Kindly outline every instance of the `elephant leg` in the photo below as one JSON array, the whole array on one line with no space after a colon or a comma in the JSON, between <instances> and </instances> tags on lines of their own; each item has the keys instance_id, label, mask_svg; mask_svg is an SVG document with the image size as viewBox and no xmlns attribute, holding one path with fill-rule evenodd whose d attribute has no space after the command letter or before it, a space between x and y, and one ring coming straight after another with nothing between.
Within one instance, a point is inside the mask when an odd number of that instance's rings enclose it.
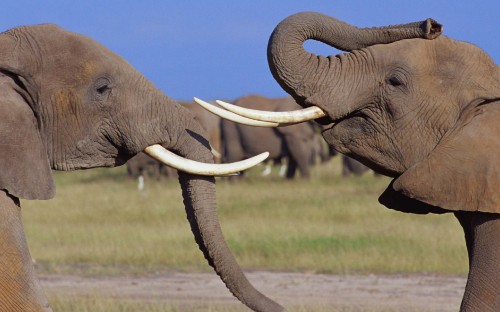
<instances>
[{"instance_id":1,"label":"elephant leg","mask_svg":"<svg viewBox=\"0 0 500 312\"><path fill-rule=\"evenodd\" d=\"M464 230L466 243L469 257L469 273L461 308L461 312L480 311L500 311L500 239L500 216L497 214L493 214L474 212L459 212L455 214Z\"/></svg>"},{"instance_id":2,"label":"elephant leg","mask_svg":"<svg viewBox=\"0 0 500 312\"><path fill-rule=\"evenodd\" d=\"M152 166L153 175L156 181L159 181L161 176L160 169L160 165L158 163L154 163Z\"/></svg>"},{"instance_id":3,"label":"elephant leg","mask_svg":"<svg viewBox=\"0 0 500 312\"><path fill-rule=\"evenodd\" d=\"M126 167L127 174L127 178L133 178L132 168L128 165Z\"/></svg>"},{"instance_id":4,"label":"elephant leg","mask_svg":"<svg viewBox=\"0 0 500 312\"><path fill-rule=\"evenodd\" d=\"M307 144L300 140L296 139L292 136L285 135L285 140L289 154L289 168L292 167L292 169L287 170L287 178L291 179L295 174L296 167L298 168L301 174L301 177L306 179L310 177L309 168L309 152L305 146ZM294 162L294 167L291 166Z\"/></svg>"},{"instance_id":5,"label":"elephant leg","mask_svg":"<svg viewBox=\"0 0 500 312\"><path fill-rule=\"evenodd\" d=\"M21 216L21 207L18 199L10 196L4 191L0 191L0 311L52 311L46 298L35 276L35 272L25 237L23 227Z\"/></svg>"},{"instance_id":6,"label":"elephant leg","mask_svg":"<svg viewBox=\"0 0 500 312\"><path fill-rule=\"evenodd\" d=\"M295 159L291 158L288 159L288 164L286 168L286 173L285 177L288 179L293 179L296 173L298 165Z\"/></svg>"},{"instance_id":7,"label":"elephant leg","mask_svg":"<svg viewBox=\"0 0 500 312\"><path fill-rule=\"evenodd\" d=\"M261 176L267 176L271 174L271 170L272 164L269 160L268 162L266 162L264 166L265 166L263 172L262 170Z\"/></svg>"},{"instance_id":8,"label":"elephant leg","mask_svg":"<svg viewBox=\"0 0 500 312\"><path fill-rule=\"evenodd\" d=\"M137 186L139 191L143 191L145 187L145 184L144 177L141 173L137 179Z\"/></svg>"},{"instance_id":9,"label":"elephant leg","mask_svg":"<svg viewBox=\"0 0 500 312\"><path fill-rule=\"evenodd\" d=\"M343 155L341 159L342 161L342 176L345 177L349 176L350 175L352 170L348 161L348 158L344 156Z\"/></svg>"},{"instance_id":10,"label":"elephant leg","mask_svg":"<svg viewBox=\"0 0 500 312\"><path fill-rule=\"evenodd\" d=\"M279 175L280 177L284 177L286 173L288 168L288 164L289 162L287 158L281 158L280 163L280 168Z\"/></svg>"}]
</instances>

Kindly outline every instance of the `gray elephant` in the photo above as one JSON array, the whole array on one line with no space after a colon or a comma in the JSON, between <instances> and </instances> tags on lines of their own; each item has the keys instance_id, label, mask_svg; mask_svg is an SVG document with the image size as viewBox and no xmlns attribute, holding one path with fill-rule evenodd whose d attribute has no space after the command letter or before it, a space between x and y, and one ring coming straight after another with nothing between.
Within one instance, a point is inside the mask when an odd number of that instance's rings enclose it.
<instances>
[{"instance_id":1,"label":"gray elephant","mask_svg":"<svg viewBox=\"0 0 500 312\"><path fill-rule=\"evenodd\" d=\"M160 162L150 157L146 154L141 152L136 155L126 162L128 178L137 178L141 176L145 178L151 176L157 180L163 177L172 178L177 176L176 170L170 167L164 165ZM209 112L198 105L187 102L178 102L184 107L191 111L195 119L201 126L207 134L207 139L209 142L215 157L215 162L220 162L220 156L219 152L221 144L220 133L220 117Z\"/></svg>"},{"instance_id":2,"label":"gray elephant","mask_svg":"<svg viewBox=\"0 0 500 312\"><path fill-rule=\"evenodd\" d=\"M190 112L163 94L123 59L90 38L64 30L54 25L47 24L35 26L15 28L0 34L0 110L2 118L0 122L0 237L0 306L2 311L51 311L50 307L36 279L21 220L20 199L50 199L56 194L51 170L73 170L97 167L113 167L123 164L134 155L142 151L180 169L179 178L188 220L198 245L207 260L235 296L256 311L283 311L282 307L255 290L245 277L225 243L217 218L215 194L215 180L213 176L241 170L240 164L214 164L206 134Z\"/></svg>"},{"instance_id":3,"label":"gray elephant","mask_svg":"<svg viewBox=\"0 0 500 312\"><path fill-rule=\"evenodd\" d=\"M318 148L317 143L318 135L311 123L304 123L288 127L280 128L255 128L250 126L238 124L223 118L221 126L223 152L222 153L222 158L224 162L231 162L240 160L245 158L249 155L266 151L270 153L269 161L280 162L284 159L287 161L286 178L291 179L296 175L297 168L300 172L302 178L310 178L310 170L311 162ZM292 109L300 108L291 97L275 98L268 98L258 95L248 95L235 100L235 104L243 107L255 109L266 109L274 111L286 111Z\"/></svg>"},{"instance_id":4,"label":"gray elephant","mask_svg":"<svg viewBox=\"0 0 500 312\"><path fill-rule=\"evenodd\" d=\"M343 177L355 176L358 177L362 175L366 172L370 170L369 168L360 162L350 157L341 154L341 173ZM329 152L327 157L322 157L322 159L326 160L339 154L330 144L328 151ZM325 130L328 128L324 126L320 129Z\"/></svg>"},{"instance_id":5,"label":"gray elephant","mask_svg":"<svg viewBox=\"0 0 500 312\"><path fill-rule=\"evenodd\" d=\"M216 162L220 162L222 157L221 153L222 149L221 134L221 118L218 116L207 111L200 106L193 102L180 102L184 107L191 111L195 118L200 124L203 128L208 136L207 138L212 148L212 152L217 157L215 158Z\"/></svg>"},{"instance_id":6,"label":"gray elephant","mask_svg":"<svg viewBox=\"0 0 500 312\"><path fill-rule=\"evenodd\" d=\"M317 106L324 112L326 119L336 124L323 133L324 138L340 152L354 157L375 170L395 178L380 198L380 202L392 209L419 213L453 211L464 229L470 262L470 270L461 311L500 311L500 202L500 143L498 136L500 129L500 71L489 56L475 46L439 35L442 27L431 19L421 23L373 29L358 29L321 14L303 13L287 18L275 29L269 43L268 57L272 73L282 87L304 107ZM303 49L302 44L306 39L315 39L350 53L328 58L312 55Z\"/></svg>"},{"instance_id":7,"label":"gray elephant","mask_svg":"<svg viewBox=\"0 0 500 312\"><path fill-rule=\"evenodd\" d=\"M460 311L500 311L500 167L500 69L486 53L474 45L441 36L442 26L431 19L422 22L378 28L357 28L322 14L307 12L290 16L278 25L271 36L268 47L268 58L272 74L279 83L305 109L294 116L301 115L304 121L320 117L319 122L334 125L322 132L325 140L341 153L351 156L378 172L394 178L378 200L390 209L421 214L453 212L463 228L469 257L469 274ZM315 55L303 49L304 40L317 40L349 53L326 57ZM271 112L264 118L240 110L238 114L268 123L282 124L292 117L275 115Z\"/></svg>"}]
</instances>

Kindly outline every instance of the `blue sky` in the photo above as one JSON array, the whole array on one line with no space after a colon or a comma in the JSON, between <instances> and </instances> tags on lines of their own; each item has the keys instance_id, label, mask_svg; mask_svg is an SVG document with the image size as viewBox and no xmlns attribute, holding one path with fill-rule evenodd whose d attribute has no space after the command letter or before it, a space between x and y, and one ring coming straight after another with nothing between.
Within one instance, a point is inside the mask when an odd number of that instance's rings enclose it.
<instances>
[{"instance_id":1,"label":"blue sky","mask_svg":"<svg viewBox=\"0 0 500 312\"><path fill-rule=\"evenodd\" d=\"M123 57L168 95L179 100L189 100L194 96L209 100L220 98L231 100L246 94L257 93L272 97L286 95L272 77L267 64L266 51L268 38L275 26L287 16L302 11L318 11L360 27L369 27L418 21L430 17L443 24L447 36L476 44L485 50L500 65L500 21L498 17L500 10L500 0L454 1L432 0L413 1L393 0L353 0L345 1L323 0L268 0L152 1L105 1L29 1L17 0L3 3L0 24L1 31L17 26L44 23L54 23L69 30L87 35L95 39ZM311 51L328 55L336 53L318 44L306 44Z\"/></svg>"}]
</instances>

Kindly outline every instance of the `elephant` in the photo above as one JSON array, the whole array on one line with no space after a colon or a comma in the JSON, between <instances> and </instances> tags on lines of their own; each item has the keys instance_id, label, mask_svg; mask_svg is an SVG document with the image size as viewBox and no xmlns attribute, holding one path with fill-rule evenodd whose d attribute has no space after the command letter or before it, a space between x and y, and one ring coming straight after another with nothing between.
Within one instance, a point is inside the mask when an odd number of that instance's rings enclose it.
<instances>
[{"instance_id":1,"label":"elephant","mask_svg":"<svg viewBox=\"0 0 500 312\"><path fill-rule=\"evenodd\" d=\"M197 120L206 132L208 136L207 138L212 148L212 151L216 157L215 161L220 162L222 155L220 154L222 150L221 133L221 118L218 116L209 112L193 102L181 102L179 103L192 112L195 117L195 120Z\"/></svg>"},{"instance_id":2,"label":"elephant","mask_svg":"<svg viewBox=\"0 0 500 312\"><path fill-rule=\"evenodd\" d=\"M176 170L170 167L164 165L160 162L150 157L146 154L141 152L136 155L127 161L127 176L130 178L145 178L151 176L158 180L163 177L168 178L172 178L176 176ZM198 105L192 103L179 101L179 104L190 110L194 116L194 119L199 122L199 123L207 134L207 139L209 142L215 156L215 162L220 162L220 154L219 152L221 144L220 133L220 117L210 113ZM138 183L141 185L145 182L143 181Z\"/></svg>"},{"instance_id":3,"label":"elephant","mask_svg":"<svg viewBox=\"0 0 500 312\"><path fill-rule=\"evenodd\" d=\"M113 167L122 165L135 154L144 151L149 155L177 168L188 221L200 250L233 295L255 311L284 311L281 306L258 291L249 283L224 240L216 214L215 175L227 175L253 165L267 156L251 159L249 164L215 164L204 130L189 111L163 93L121 57L91 38L65 30L54 24L15 27L0 34L0 110L2 118L0 122L0 239L0 311L52 311L36 277L22 224L20 199L35 200L48 200L56 194L51 169L68 171L98 167Z\"/></svg>"},{"instance_id":4,"label":"elephant","mask_svg":"<svg viewBox=\"0 0 500 312\"><path fill-rule=\"evenodd\" d=\"M367 166L364 165L360 162L352 158L345 155L341 155L341 174L343 177L354 176L358 177L362 175L366 172L370 170ZM327 161L331 158L340 154L332 147L334 146L329 145L326 155L321 157L322 161ZM322 129L326 129L325 127L321 127Z\"/></svg>"},{"instance_id":5,"label":"elephant","mask_svg":"<svg viewBox=\"0 0 500 312\"><path fill-rule=\"evenodd\" d=\"M272 112L253 112L226 106L228 110L252 120L283 126L285 122L316 119L319 124L333 124L322 132L324 139L339 152L358 160L377 172L393 178L378 201L390 209L417 214L440 213L453 213L463 229L469 260L469 272L460 311L500 311L500 182L500 69L488 54L472 44L455 40L442 34L443 26L432 19L414 23L384 27L358 28L323 14L314 12L302 12L290 16L278 24L269 40L267 53L269 66L273 76L283 89L292 96L304 110L278 115ZM320 41L346 53L326 57L314 54L304 49L303 42L310 39Z\"/></svg>"},{"instance_id":6,"label":"elephant","mask_svg":"<svg viewBox=\"0 0 500 312\"><path fill-rule=\"evenodd\" d=\"M287 161L286 173L285 175L287 179L293 179L298 168L302 178L310 178L310 172L309 168L314 157L314 153L318 151L318 136L311 122L283 128L254 128L250 126L238 124L223 118L221 125L222 143L222 158L223 162L231 162L246 158L249 155L265 151L270 152L269 161L280 162L283 160ZM266 108L274 111L287 110L293 109L298 107L294 100L290 97L274 98L269 98L259 95L252 94L238 98L234 101L238 105L249 108Z\"/></svg>"},{"instance_id":7,"label":"elephant","mask_svg":"<svg viewBox=\"0 0 500 312\"><path fill-rule=\"evenodd\" d=\"M268 48L268 58L272 74L281 86L303 107L317 106L326 114L323 118L336 124L323 132L324 139L339 151L360 161L376 171L394 178L380 198L380 202L389 208L413 213L438 213L453 212L464 230L470 265L468 279L461 307L462 311L500 311L500 194L500 145L498 141L500 109L500 69L487 54L476 46L440 35L442 26L430 18L422 23L370 29L359 29L322 14L306 12L291 16L278 25L271 36ZM348 53L326 58L314 55L301 48L306 39L318 40Z\"/></svg>"}]
</instances>

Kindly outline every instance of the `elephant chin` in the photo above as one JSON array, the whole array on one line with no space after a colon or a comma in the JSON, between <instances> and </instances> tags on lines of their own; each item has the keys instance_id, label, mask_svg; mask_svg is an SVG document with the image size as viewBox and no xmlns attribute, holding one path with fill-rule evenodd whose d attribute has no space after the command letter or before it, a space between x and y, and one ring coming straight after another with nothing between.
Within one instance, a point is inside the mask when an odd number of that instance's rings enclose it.
<instances>
[{"instance_id":1,"label":"elephant chin","mask_svg":"<svg viewBox=\"0 0 500 312\"><path fill-rule=\"evenodd\" d=\"M358 114L353 116L348 116L336 122L330 127L323 130L322 135L326 142L338 152L355 159L376 172L383 175L391 177L396 177L403 173L405 169L397 157L391 157L391 152L380 156L381 151L374 146L368 146L362 142L366 140L371 141L377 141L370 137L370 134L365 132L362 126L366 120Z\"/></svg>"},{"instance_id":2,"label":"elephant chin","mask_svg":"<svg viewBox=\"0 0 500 312\"><path fill-rule=\"evenodd\" d=\"M327 143L335 148L339 152L343 154L347 154L351 152L350 147L351 146L356 143L356 126L358 117L355 116L351 118L345 117L341 119L328 123L332 126L325 128L322 132L323 137Z\"/></svg>"}]
</instances>

